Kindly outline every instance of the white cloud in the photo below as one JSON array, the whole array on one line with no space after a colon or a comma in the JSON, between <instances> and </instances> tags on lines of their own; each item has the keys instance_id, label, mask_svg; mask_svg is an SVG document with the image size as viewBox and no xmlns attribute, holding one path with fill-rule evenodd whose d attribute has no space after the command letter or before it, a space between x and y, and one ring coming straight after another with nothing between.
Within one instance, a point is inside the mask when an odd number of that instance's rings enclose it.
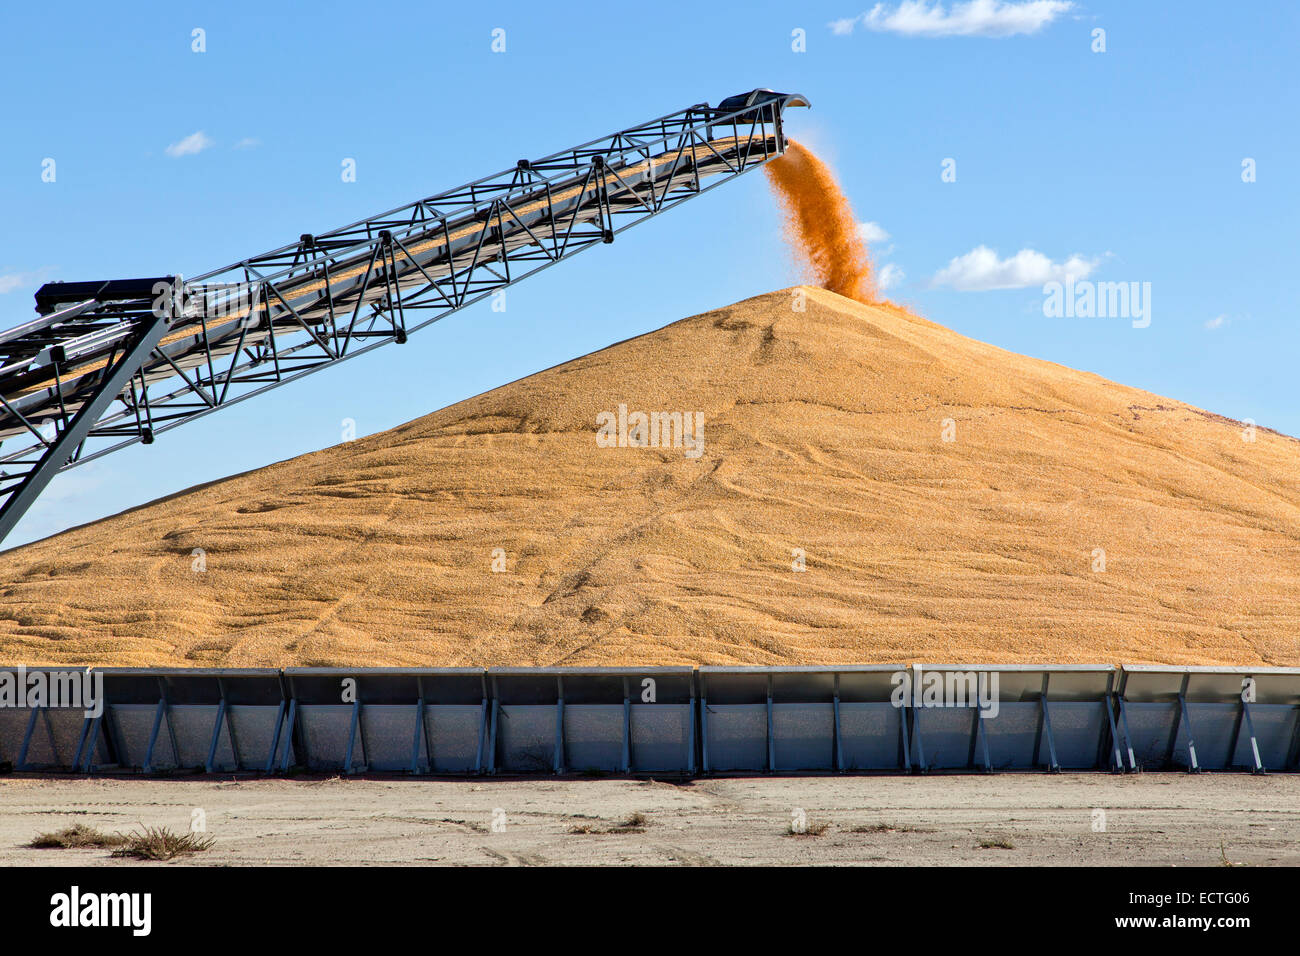
<instances>
[{"instance_id":1,"label":"white cloud","mask_svg":"<svg viewBox=\"0 0 1300 956\"><path fill-rule=\"evenodd\" d=\"M1071 0L959 0L946 9L942 0L903 0L896 7L879 2L869 11L857 17L836 20L829 25L835 35L848 35L859 21L868 30L926 37L957 36L1003 37L1035 33L1075 6Z\"/></svg>"},{"instance_id":2,"label":"white cloud","mask_svg":"<svg viewBox=\"0 0 1300 956\"><path fill-rule=\"evenodd\" d=\"M1204 323L1204 328L1208 330L1216 330L1225 326L1230 320L1226 314L1221 314Z\"/></svg>"},{"instance_id":3,"label":"white cloud","mask_svg":"<svg viewBox=\"0 0 1300 956\"><path fill-rule=\"evenodd\" d=\"M45 267L36 271L28 272L17 272L0 274L0 294L8 293L25 287L34 286L44 282L47 275L53 270L49 267Z\"/></svg>"},{"instance_id":4,"label":"white cloud","mask_svg":"<svg viewBox=\"0 0 1300 956\"><path fill-rule=\"evenodd\" d=\"M877 285L882 292L900 284L905 277L904 271L896 263L886 263L879 269L877 277Z\"/></svg>"},{"instance_id":5,"label":"white cloud","mask_svg":"<svg viewBox=\"0 0 1300 956\"><path fill-rule=\"evenodd\" d=\"M869 244L882 242L890 238L890 234L885 230L876 222L864 222L859 224L858 229L859 234L862 239Z\"/></svg>"},{"instance_id":6,"label":"white cloud","mask_svg":"<svg viewBox=\"0 0 1300 956\"><path fill-rule=\"evenodd\" d=\"M260 145L260 140L253 137L245 137L237 142L233 148L237 150L241 150L254 148Z\"/></svg>"},{"instance_id":7,"label":"white cloud","mask_svg":"<svg viewBox=\"0 0 1300 956\"><path fill-rule=\"evenodd\" d=\"M0 294L11 292L22 287L27 284L28 280L27 275L22 273L12 273L10 274L0 274Z\"/></svg>"},{"instance_id":8,"label":"white cloud","mask_svg":"<svg viewBox=\"0 0 1300 956\"><path fill-rule=\"evenodd\" d=\"M872 253L873 257L887 255L894 249L894 244L879 248L891 238L890 234L876 221L858 223L857 231L860 238L869 246L873 246ZM885 263L878 266L876 272L876 284L880 290L884 291L898 284L904 277L903 270L894 263Z\"/></svg>"},{"instance_id":9,"label":"white cloud","mask_svg":"<svg viewBox=\"0 0 1300 956\"><path fill-rule=\"evenodd\" d=\"M1064 282L1084 278L1096 268L1098 260L1088 260L1077 254L1059 263L1032 249L1023 249L1007 259L1000 259L995 251L981 244L967 254L954 258L932 278L931 286L949 286L960 291L978 291L1021 288L1036 286L1052 281Z\"/></svg>"},{"instance_id":10,"label":"white cloud","mask_svg":"<svg viewBox=\"0 0 1300 956\"><path fill-rule=\"evenodd\" d=\"M176 158L197 154L214 145L214 141L201 130L165 147L165 153L170 157Z\"/></svg>"}]
</instances>

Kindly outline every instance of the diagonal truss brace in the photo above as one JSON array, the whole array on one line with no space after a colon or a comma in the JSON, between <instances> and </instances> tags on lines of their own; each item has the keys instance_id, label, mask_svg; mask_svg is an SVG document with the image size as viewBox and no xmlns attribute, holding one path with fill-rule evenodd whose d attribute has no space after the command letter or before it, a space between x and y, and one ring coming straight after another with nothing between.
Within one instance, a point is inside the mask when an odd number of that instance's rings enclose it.
<instances>
[{"instance_id":1,"label":"diagonal truss brace","mask_svg":"<svg viewBox=\"0 0 1300 956\"><path fill-rule=\"evenodd\" d=\"M43 454L0 508L0 541L8 534L34 501L74 454L99 419L125 388L168 329L171 316L154 314L142 326L133 343L124 350L114 365L109 368L90 397L67 424L47 446Z\"/></svg>"}]
</instances>

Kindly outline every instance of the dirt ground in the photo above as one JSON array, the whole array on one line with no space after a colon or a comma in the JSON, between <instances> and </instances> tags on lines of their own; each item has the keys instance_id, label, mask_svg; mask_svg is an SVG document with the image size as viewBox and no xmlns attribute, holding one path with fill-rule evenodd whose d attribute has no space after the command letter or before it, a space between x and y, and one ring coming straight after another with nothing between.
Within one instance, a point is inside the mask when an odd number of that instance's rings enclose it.
<instances>
[{"instance_id":1,"label":"dirt ground","mask_svg":"<svg viewBox=\"0 0 1300 956\"><path fill-rule=\"evenodd\" d=\"M24 846L38 833L78 823L121 832L144 825L186 830L200 809L215 846L189 861L207 865L445 864L450 865L759 865L763 864L1048 865L1300 865L1300 776L1199 775L1010 774L997 776L736 778L673 782L628 779L478 780L337 779L56 779L8 776L0 784L0 866L79 865L147 865L110 858L108 850L37 850ZM788 833L801 810L807 833Z\"/></svg>"}]
</instances>

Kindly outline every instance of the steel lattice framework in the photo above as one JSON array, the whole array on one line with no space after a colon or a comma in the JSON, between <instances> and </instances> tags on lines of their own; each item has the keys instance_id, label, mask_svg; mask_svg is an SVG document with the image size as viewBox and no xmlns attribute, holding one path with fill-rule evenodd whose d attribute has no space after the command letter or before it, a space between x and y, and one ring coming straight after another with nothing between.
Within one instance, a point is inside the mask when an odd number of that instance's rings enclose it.
<instances>
[{"instance_id":1,"label":"steel lattice framework","mask_svg":"<svg viewBox=\"0 0 1300 956\"><path fill-rule=\"evenodd\" d=\"M610 243L618 233L776 158L786 150L782 119L785 107L809 105L802 96L758 90L723 100L717 107L700 104L471 183L323 234L301 236L298 242L188 280L180 276L46 284L35 294L39 318L0 335L0 541L57 473L139 442L150 444L159 433L391 342L404 343L410 333L598 243Z\"/></svg>"}]
</instances>

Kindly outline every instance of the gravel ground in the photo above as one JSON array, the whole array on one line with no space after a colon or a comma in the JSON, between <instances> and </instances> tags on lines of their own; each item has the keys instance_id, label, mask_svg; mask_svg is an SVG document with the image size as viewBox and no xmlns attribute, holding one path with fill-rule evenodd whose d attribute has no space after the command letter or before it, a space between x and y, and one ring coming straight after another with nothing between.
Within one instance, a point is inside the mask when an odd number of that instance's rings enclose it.
<instances>
[{"instance_id":1,"label":"gravel ground","mask_svg":"<svg viewBox=\"0 0 1300 956\"><path fill-rule=\"evenodd\" d=\"M217 779L58 779L12 776L0 780L0 865L146 865L110 858L108 850L36 850L25 846L36 834L79 823L119 832L144 825L186 830L200 809L214 848L188 861L208 865L296 864L611 865L854 864L879 865L1218 865L1224 862L1253 865L1300 865L1300 776L1199 775L1010 774L991 776L873 777L754 777L673 782L627 779L566 779L418 780L373 778ZM801 810L807 833L789 833Z\"/></svg>"}]
</instances>

